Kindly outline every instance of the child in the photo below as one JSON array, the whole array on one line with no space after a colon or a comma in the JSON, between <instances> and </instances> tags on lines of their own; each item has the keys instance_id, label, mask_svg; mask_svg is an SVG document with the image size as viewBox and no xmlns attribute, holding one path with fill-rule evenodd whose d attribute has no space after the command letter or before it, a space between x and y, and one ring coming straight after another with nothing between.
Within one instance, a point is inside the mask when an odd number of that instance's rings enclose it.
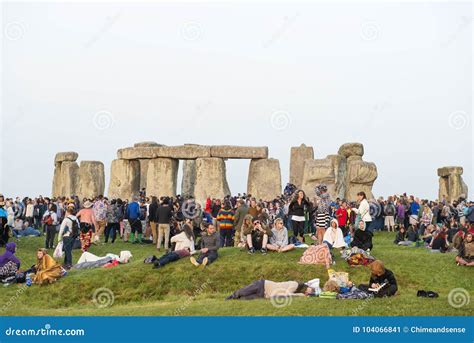
<instances>
[{"instance_id":1,"label":"child","mask_svg":"<svg viewBox=\"0 0 474 343\"><path fill-rule=\"evenodd\" d=\"M378 259L369 265L371 272L371 276L368 285L363 284L358 287L361 290L373 295L375 297L386 297L395 295L398 289L397 282L395 277L392 271L385 269L383 262ZM372 289L378 288L382 286L379 291L373 291Z\"/></svg>"}]
</instances>

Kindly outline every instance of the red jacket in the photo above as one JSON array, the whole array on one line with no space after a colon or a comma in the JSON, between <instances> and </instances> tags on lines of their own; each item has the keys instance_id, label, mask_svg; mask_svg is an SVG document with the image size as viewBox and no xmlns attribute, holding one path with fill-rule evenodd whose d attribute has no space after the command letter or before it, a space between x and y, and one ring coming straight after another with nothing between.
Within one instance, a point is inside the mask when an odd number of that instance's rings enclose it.
<instances>
[{"instance_id":1,"label":"red jacket","mask_svg":"<svg viewBox=\"0 0 474 343\"><path fill-rule=\"evenodd\" d=\"M348 214L347 209L343 209L341 206L336 212L336 216L338 220L338 223L340 227L345 226L343 227L347 226L348 216Z\"/></svg>"}]
</instances>

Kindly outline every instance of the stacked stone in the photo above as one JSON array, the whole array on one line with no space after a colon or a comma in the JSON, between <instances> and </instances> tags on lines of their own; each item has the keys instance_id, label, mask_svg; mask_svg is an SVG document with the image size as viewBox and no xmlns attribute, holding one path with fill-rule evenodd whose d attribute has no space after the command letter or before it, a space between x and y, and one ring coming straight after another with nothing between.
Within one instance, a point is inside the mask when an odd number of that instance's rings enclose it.
<instances>
[{"instance_id":1,"label":"stacked stone","mask_svg":"<svg viewBox=\"0 0 474 343\"><path fill-rule=\"evenodd\" d=\"M315 187L322 183L328 185L328 191L333 199L339 198L354 201L357 197L357 192L364 191L369 199L373 198L372 188L374 183L378 176L377 171L377 166L373 163L363 161L364 149L363 145L359 143L346 143L340 147L337 155L330 155L323 159L308 159L304 160L303 172L301 187L309 197L313 197ZM299 169L296 165L290 168ZM300 161L297 158L292 161ZM298 170L295 175L299 172Z\"/></svg>"},{"instance_id":2,"label":"stacked stone","mask_svg":"<svg viewBox=\"0 0 474 343\"><path fill-rule=\"evenodd\" d=\"M104 194L105 182L104 166L102 162L96 161L82 161L79 167L77 161L78 157L78 153L74 152L59 152L55 158L55 169L54 173L52 195L56 197L77 195L81 198L91 198L99 195Z\"/></svg>"},{"instance_id":3,"label":"stacked stone","mask_svg":"<svg viewBox=\"0 0 474 343\"><path fill-rule=\"evenodd\" d=\"M462 177L463 171L463 167L449 166L440 168L437 171L439 178L439 201L445 199L450 202L459 199L460 197L467 198L468 194L468 186L464 181Z\"/></svg>"}]
</instances>

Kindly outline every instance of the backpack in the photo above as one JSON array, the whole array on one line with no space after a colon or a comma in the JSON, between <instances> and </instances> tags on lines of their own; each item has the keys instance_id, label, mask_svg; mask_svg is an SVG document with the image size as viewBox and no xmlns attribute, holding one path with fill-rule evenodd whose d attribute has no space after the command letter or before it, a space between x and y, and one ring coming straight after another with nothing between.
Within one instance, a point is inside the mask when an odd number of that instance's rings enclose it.
<instances>
[{"instance_id":1,"label":"backpack","mask_svg":"<svg viewBox=\"0 0 474 343\"><path fill-rule=\"evenodd\" d=\"M74 237L78 237L80 232L80 228L78 222L77 224L77 220L74 220L69 217L67 217L72 223L72 228L68 229L71 231L71 236Z\"/></svg>"},{"instance_id":2,"label":"backpack","mask_svg":"<svg viewBox=\"0 0 474 343\"><path fill-rule=\"evenodd\" d=\"M53 224L53 219L50 211L43 219L43 224L50 226Z\"/></svg>"}]
</instances>

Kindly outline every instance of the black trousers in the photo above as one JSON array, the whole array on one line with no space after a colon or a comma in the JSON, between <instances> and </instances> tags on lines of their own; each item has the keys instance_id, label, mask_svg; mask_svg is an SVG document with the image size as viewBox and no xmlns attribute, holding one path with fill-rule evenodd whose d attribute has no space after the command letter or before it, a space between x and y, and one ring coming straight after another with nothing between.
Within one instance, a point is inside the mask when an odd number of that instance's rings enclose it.
<instances>
[{"instance_id":1,"label":"black trousers","mask_svg":"<svg viewBox=\"0 0 474 343\"><path fill-rule=\"evenodd\" d=\"M265 297L265 290L264 286L265 284L265 280L258 280L249 285L234 292L231 296L232 299L249 300L251 300Z\"/></svg>"},{"instance_id":2,"label":"black trousers","mask_svg":"<svg viewBox=\"0 0 474 343\"><path fill-rule=\"evenodd\" d=\"M218 257L217 251L213 250L210 250L206 253L201 253L198 258L197 261L201 265L203 261L207 256L208 260L208 264L210 264L215 261Z\"/></svg>"},{"instance_id":3,"label":"black trousers","mask_svg":"<svg viewBox=\"0 0 474 343\"><path fill-rule=\"evenodd\" d=\"M292 225L294 236L297 237L299 236L302 237L304 236L304 227L305 223L304 221L300 221L302 222L292 220Z\"/></svg>"},{"instance_id":4,"label":"black trousers","mask_svg":"<svg viewBox=\"0 0 474 343\"><path fill-rule=\"evenodd\" d=\"M113 244L115 242L117 234L120 230L120 224L118 223L108 223L105 229L105 243L107 243L109 238L110 236Z\"/></svg>"},{"instance_id":5,"label":"black trousers","mask_svg":"<svg viewBox=\"0 0 474 343\"><path fill-rule=\"evenodd\" d=\"M46 225L46 237L45 248L48 249L52 249L54 245L54 238L56 234L56 226L54 225Z\"/></svg>"},{"instance_id":6,"label":"black trousers","mask_svg":"<svg viewBox=\"0 0 474 343\"><path fill-rule=\"evenodd\" d=\"M386 297L395 295L397 291L397 286L395 285L390 285L383 288L377 293L372 293L374 292L369 291L370 286L362 284L357 287L361 290L368 293L373 294L374 297Z\"/></svg>"},{"instance_id":7,"label":"black trousers","mask_svg":"<svg viewBox=\"0 0 474 343\"><path fill-rule=\"evenodd\" d=\"M141 234L142 232L142 225L140 219L129 219L129 222L131 227L131 231L133 234L137 233Z\"/></svg>"},{"instance_id":8,"label":"black trousers","mask_svg":"<svg viewBox=\"0 0 474 343\"><path fill-rule=\"evenodd\" d=\"M181 258L180 257L177 253L173 252L171 252L162 256L156 261L153 263L156 265L163 266L167 264L172 262L177 261Z\"/></svg>"}]
</instances>

